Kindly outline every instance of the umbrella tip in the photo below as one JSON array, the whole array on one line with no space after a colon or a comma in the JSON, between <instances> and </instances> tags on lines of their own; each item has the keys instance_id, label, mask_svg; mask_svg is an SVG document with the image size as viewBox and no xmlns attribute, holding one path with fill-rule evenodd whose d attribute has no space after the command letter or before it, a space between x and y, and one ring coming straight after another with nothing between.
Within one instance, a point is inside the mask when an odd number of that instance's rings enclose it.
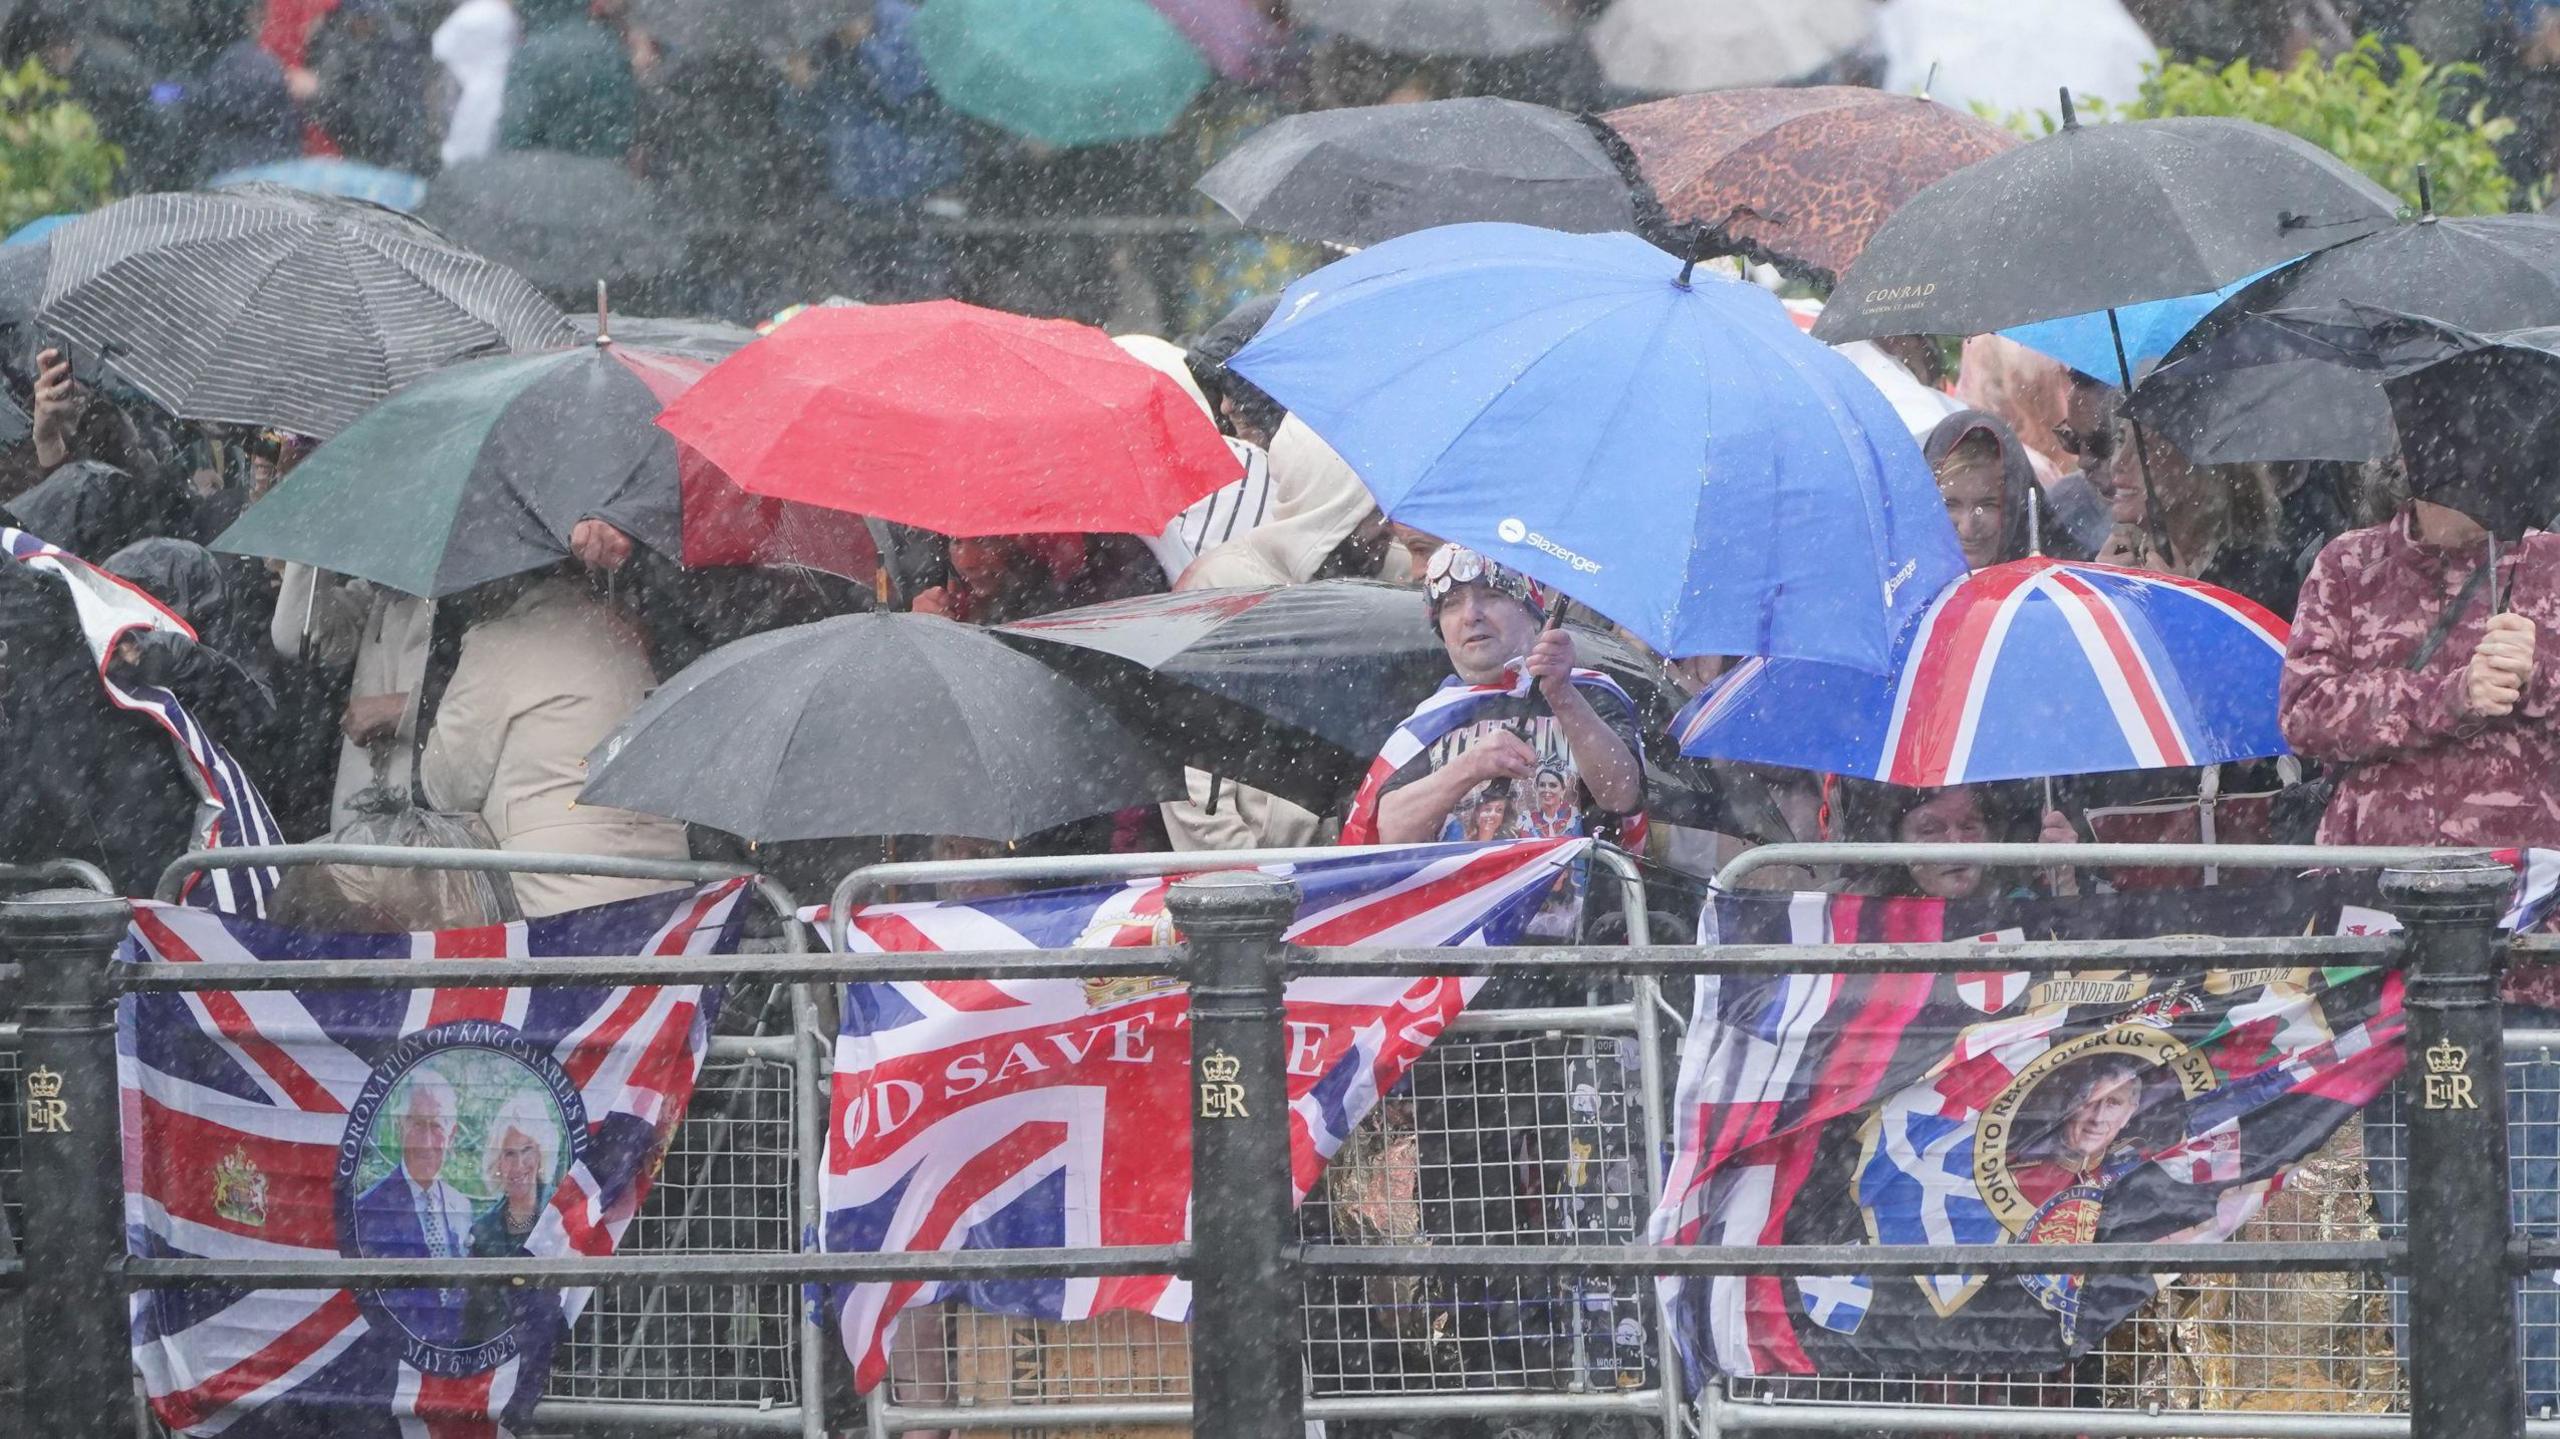
<instances>
[{"instance_id":1,"label":"umbrella tip","mask_svg":"<svg viewBox=\"0 0 2560 1439\"><path fill-rule=\"evenodd\" d=\"M609 331L609 313L606 281L599 279L596 284L597 333L596 343L599 347L611 345L612 341Z\"/></svg>"},{"instance_id":2,"label":"umbrella tip","mask_svg":"<svg viewBox=\"0 0 2560 1439\"><path fill-rule=\"evenodd\" d=\"M2067 87L2062 87L2059 92L2062 127L2065 131L2080 128L2071 94Z\"/></svg>"},{"instance_id":3,"label":"umbrella tip","mask_svg":"<svg viewBox=\"0 0 2560 1439\"><path fill-rule=\"evenodd\" d=\"M1932 60L1919 92L1919 99L1931 99L1936 77L1939 71L1940 65L1938 61Z\"/></svg>"},{"instance_id":4,"label":"umbrella tip","mask_svg":"<svg viewBox=\"0 0 2560 1439\"><path fill-rule=\"evenodd\" d=\"M1683 290L1691 288L1694 273L1701 260L1705 258L1708 247L1708 227L1703 224L1694 224L1689 227L1689 240L1683 266L1675 282Z\"/></svg>"}]
</instances>

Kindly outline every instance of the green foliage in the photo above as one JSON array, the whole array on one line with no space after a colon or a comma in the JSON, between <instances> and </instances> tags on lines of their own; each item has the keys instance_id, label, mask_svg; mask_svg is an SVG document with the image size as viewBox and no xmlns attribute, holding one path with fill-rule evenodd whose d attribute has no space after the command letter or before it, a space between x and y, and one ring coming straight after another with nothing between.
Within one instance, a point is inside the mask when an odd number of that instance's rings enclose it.
<instances>
[{"instance_id":1,"label":"green foliage","mask_svg":"<svg viewBox=\"0 0 2560 1439\"><path fill-rule=\"evenodd\" d=\"M2150 68L2138 99L2120 106L2094 101L2086 108L2092 120L2218 115L2250 119L2298 135L2337 155L2415 208L2418 166L2427 166L2438 214L2504 213L2518 200L2494 147L2516 128L2513 119L2489 116L2481 103L2458 109L2456 85L2481 74L2477 65L2431 63L2408 45L2387 49L2369 34L2330 61L2308 51L2284 71L2262 68L2240 59L2225 65L2175 61ZM2003 118L2030 138L2051 132L2058 122L2042 112Z\"/></svg>"},{"instance_id":2,"label":"green foliage","mask_svg":"<svg viewBox=\"0 0 2560 1439\"><path fill-rule=\"evenodd\" d=\"M90 112L67 98L68 86L31 60L13 73L0 71L0 235L45 215L89 209L107 199L124 158L121 150L103 139Z\"/></svg>"}]
</instances>

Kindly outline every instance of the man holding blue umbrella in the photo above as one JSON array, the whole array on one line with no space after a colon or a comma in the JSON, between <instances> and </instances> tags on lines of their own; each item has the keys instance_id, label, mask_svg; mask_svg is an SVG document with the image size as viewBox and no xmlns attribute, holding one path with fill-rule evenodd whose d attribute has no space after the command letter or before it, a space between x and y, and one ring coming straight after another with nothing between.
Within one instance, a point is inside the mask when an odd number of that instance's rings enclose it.
<instances>
[{"instance_id":1,"label":"man holding blue umbrella","mask_svg":"<svg viewBox=\"0 0 2560 1439\"><path fill-rule=\"evenodd\" d=\"M1341 837L1351 844L1520 839L1555 831L1606 837L1627 848L1641 848L1644 828L1642 751L1632 698L1603 674L1578 667L1572 633L1540 624L1549 597L1542 585L1453 543L1432 555L1423 590L1430 621L1441 636L1455 674L1389 736L1354 798ZM1533 922L1532 933L1568 937L1578 916L1578 889ZM1574 817L1568 823L1541 822L1540 782L1552 790L1560 781Z\"/></svg>"}]
</instances>

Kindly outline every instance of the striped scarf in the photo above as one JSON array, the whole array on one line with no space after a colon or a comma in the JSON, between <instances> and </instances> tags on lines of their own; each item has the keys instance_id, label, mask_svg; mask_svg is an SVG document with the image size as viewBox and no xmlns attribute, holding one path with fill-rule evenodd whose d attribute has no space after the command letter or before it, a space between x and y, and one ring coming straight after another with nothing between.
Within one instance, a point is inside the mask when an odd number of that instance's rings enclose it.
<instances>
[{"instance_id":1,"label":"striped scarf","mask_svg":"<svg viewBox=\"0 0 2560 1439\"><path fill-rule=\"evenodd\" d=\"M141 589L25 532L0 526L0 544L13 560L63 578L74 602L84 640L96 660L102 689L115 707L146 716L168 734L180 757L180 766L201 802L197 844L207 849L283 843L283 836L253 780L224 747L197 723L174 694L156 686L121 687L108 678L108 666L119 639L130 630L169 631L194 639L194 630ZM191 876L181 897L188 903L229 913L261 916L279 878L275 869L261 867L206 872Z\"/></svg>"},{"instance_id":2,"label":"striped scarf","mask_svg":"<svg viewBox=\"0 0 2560 1439\"><path fill-rule=\"evenodd\" d=\"M1474 685L1453 677L1412 712L1386 740L1355 794L1338 842L1348 846L1378 844L1378 805L1393 776L1441 740L1478 720L1480 712L1500 701L1525 697L1535 681L1506 671L1504 683ZM1577 669L1572 672L1573 684L1611 694L1635 714L1635 703L1616 682L1597 670ZM1642 810L1618 818L1620 848L1641 851L1646 836L1646 816ZM1634 756L1641 767L1643 752L1638 738Z\"/></svg>"}]
</instances>

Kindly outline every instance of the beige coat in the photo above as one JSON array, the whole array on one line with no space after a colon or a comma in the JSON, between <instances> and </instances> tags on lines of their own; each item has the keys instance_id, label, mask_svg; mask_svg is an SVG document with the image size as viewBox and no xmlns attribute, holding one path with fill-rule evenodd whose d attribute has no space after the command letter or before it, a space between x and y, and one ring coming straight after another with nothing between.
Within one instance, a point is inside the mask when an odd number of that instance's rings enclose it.
<instances>
[{"instance_id":1,"label":"beige coat","mask_svg":"<svg viewBox=\"0 0 2560 1439\"><path fill-rule=\"evenodd\" d=\"M537 585L500 616L466 631L457 668L442 699L420 763L426 799L438 810L480 812L500 846L507 850L684 859L688 853L683 826L675 821L576 803L586 779L586 757L642 702L654 681L638 631L575 580L553 579ZM535 917L668 889L668 883L583 876L517 875L514 883L524 914Z\"/></svg>"},{"instance_id":2,"label":"beige coat","mask_svg":"<svg viewBox=\"0 0 2560 1439\"><path fill-rule=\"evenodd\" d=\"M357 817L348 803L356 794L379 781L406 795L410 786L418 691L427 662L435 603L296 563L284 566L277 607L271 623L271 640L280 655L338 669L352 668L350 699L397 693L407 693L411 698L392 737L368 747L342 737L331 811L333 833Z\"/></svg>"}]
</instances>

